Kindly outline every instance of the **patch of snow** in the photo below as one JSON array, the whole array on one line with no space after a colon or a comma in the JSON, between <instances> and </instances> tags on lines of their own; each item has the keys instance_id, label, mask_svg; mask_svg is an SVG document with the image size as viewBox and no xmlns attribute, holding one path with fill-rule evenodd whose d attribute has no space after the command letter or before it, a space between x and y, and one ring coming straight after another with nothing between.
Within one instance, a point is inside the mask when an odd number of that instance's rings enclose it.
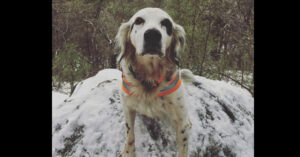
<instances>
[{"instance_id":1,"label":"patch of snow","mask_svg":"<svg viewBox=\"0 0 300 157\"><path fill-rule=\"evenodd\" d=\"M100 71L94 76L78 83L72 96L58 104L53 106L52 141L52 157L95 157L115 157L122 151L125 139L125 121L119 94L121 81L121 71L114 69L106 69ZM192 128L190 131L189 150L189 156L193 157L210 156L225 156L254 157L254 100L250 93L244 89L229 84L223 81L211 80L203 77L195 76L197 81L190 85L185 85L186 89L186 95L189 115L192 123ZM136 148L136 156L158 156L171 157L176 156L177 152L175 133L170 125L166 124L158 120L157 122L161 127L161 134L165 138L159 138L157 141L152 139L141 117L137 116L135 124Z\"/></svg>"},{"instance_id":2,"label":"patch of snow","mask_svg":"<svg viewBox=\"0 0 300 157\"><path fill-rule=\"evenodd\" d=\"M67 98L68 98L68 94L67 96L66 94L55 91L52 91L52 108L56 108L56 106L57 106L61 103Z\"/></svg>"}]
</instances>

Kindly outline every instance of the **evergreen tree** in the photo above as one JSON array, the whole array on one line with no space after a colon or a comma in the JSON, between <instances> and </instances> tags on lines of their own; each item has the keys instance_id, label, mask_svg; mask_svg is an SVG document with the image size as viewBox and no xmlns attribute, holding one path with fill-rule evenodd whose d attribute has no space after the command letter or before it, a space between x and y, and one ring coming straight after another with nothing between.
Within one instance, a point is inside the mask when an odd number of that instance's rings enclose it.
<instances>
[{"instance_id":1,"label":"evergreen tree","mask_svg":"<svg viewBox=\"0 0 300 157\"><path fill-rule=\"evenodd\" d=\"M56 55L55 56L53 60L53 76L56 81L61 82L66 82L70 84L71 90L70 95L73 91L75 86L75 82L79 81L85 77L88 73L90 66L87 61L87 58L83 56L81 52L78 49L78 48L77 44L72 43L68 43L66 44L65 44L61 52L60 52Z\"/></svg>"}]
</instances>

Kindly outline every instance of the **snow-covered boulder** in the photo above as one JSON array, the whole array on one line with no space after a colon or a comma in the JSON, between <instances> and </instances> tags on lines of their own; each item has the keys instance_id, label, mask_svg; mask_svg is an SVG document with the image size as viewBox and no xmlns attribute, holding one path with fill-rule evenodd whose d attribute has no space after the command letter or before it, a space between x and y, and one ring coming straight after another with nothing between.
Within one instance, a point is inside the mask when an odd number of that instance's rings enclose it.
<instances>
[{"instance_id":1,"label":"snow-covered boulder","mask_svg":"<svg viewBox=\"0 0 300 157\"><path fill-rule=\"evenodd\" d=\"M73 94L61 103L53 107L52 140L52 157L117 157L123 148L125 139L125 121L120 98L119 92L121 81L121 71L114 69L107 69L101 71L96 75L81 82L77 86ZM210 80L196 75L196 81L190 85L186 85L186 95L189 115L192 123L192 127L190 131L189 152L190 157L254 157L254 101L252 96L245 90L231 85L223 81ZM177 153L175 134L171 126L158 120L147 122L143 116L137 116L135 124L135 132L136 140L135 144L137 157L174 157Z\"/></svg>"},{"instance_id":2,"label":"snow-covered boulder","mask_svg":"<svg viewBox=\"0 0 300 157\"><path fill-rule=\"evenodd\" d=\"M68 94L67 96L66 94L55 91L52 91L52 109L55 109L57 106L58 105L66 99L68 98Z\"/></svg>"}]
</instances>

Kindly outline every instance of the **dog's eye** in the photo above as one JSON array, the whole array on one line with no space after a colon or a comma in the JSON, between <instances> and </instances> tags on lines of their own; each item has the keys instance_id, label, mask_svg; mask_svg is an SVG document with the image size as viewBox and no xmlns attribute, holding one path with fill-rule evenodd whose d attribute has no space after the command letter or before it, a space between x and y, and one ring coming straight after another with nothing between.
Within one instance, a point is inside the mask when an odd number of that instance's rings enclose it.
<instances>
[{"instance_id":1,"label":"dog's eye","mask_svg":"<svg viewBox=\"0 0 300 157\"><path fill-rule=\"evenodd\" d=\"M171 35L173 30L171 21L169 19L165 19L161 21L161 25L166 27L167 33L169 35Z\"/></svg>"},{"instance_id":2,"label":"dog's eye","mask_svg":"<svg viewBox=\"0 0 300 157\"><path fill-rule=\"evenodd\" d=\"M145 22L144 19L143 19L139 17L135 20L135 24L137 25L141 24Z\"/></svg>"}]
</instances>

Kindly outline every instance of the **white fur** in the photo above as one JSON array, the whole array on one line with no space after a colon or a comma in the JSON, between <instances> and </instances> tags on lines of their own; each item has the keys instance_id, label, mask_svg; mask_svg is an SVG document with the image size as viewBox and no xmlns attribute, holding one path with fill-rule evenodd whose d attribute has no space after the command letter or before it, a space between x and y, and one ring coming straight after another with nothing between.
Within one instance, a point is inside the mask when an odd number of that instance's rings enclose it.
<instances>
[{"instance_id":1,"label":"white fur","mask_svg":"<svg viewBox=\"0 0 300 157\"><path fill-rule=\"evenodd\" d=\"M155 8L144 8L137 12L128 22L133 23L136 18L136 17L140 17L144 19L145 23L143 24L134 26L133 29L130 34L130 38L133 45L135 46L137 54L141 54L143 50L144 40L144 33L149 29L154 28L158 30L162 35L162 41L161 39L162 47L162 52L165 52L166 49L169 45L171 41L171 37L167 35L166 30L166 28L161 26L160 21L164 19L164 18L168 18L172 21L171 17L163 11L161 9Z\"/></svg>"},{"instance_id":2,"label":"white fur","mask_svg":"<svg viewBox=\"0 0 300 157\"><path fill-rule=\"evenodd\" d=\"M116 37L117 46L120 46L121 50L121 54L119 56L117 60L120 60L120 58L124 52L124 47L127 36L128 34L130 37L131 43L133 44L136 49L136 53L140 55L143 51L144 39L144 33L149 29L154 28L158 30L159 30L162 35L161 46L162 44L161 51L165 56L165 51L170 44L171 42L171 37L167 35L166 28L166 27L160 25L161 20L167 18L172 22L173 26L173 31L179 35L177 36L181 36L183 37L185 36L185 32L183 28L179 25L175 23L171 17L165 12L162 10L158 8L146 8L139 10L137 13L132 16L128 22L122 24L119 29L118 33ZM140 25L135 25L131 31L130 30L131 25L133 25L137 17L142 17L145 21L145 23ZM179 42L176 46L176 48L178 53L178 57L179 57L181 52L180 51Z\"/></svg>"}]
</instances>

